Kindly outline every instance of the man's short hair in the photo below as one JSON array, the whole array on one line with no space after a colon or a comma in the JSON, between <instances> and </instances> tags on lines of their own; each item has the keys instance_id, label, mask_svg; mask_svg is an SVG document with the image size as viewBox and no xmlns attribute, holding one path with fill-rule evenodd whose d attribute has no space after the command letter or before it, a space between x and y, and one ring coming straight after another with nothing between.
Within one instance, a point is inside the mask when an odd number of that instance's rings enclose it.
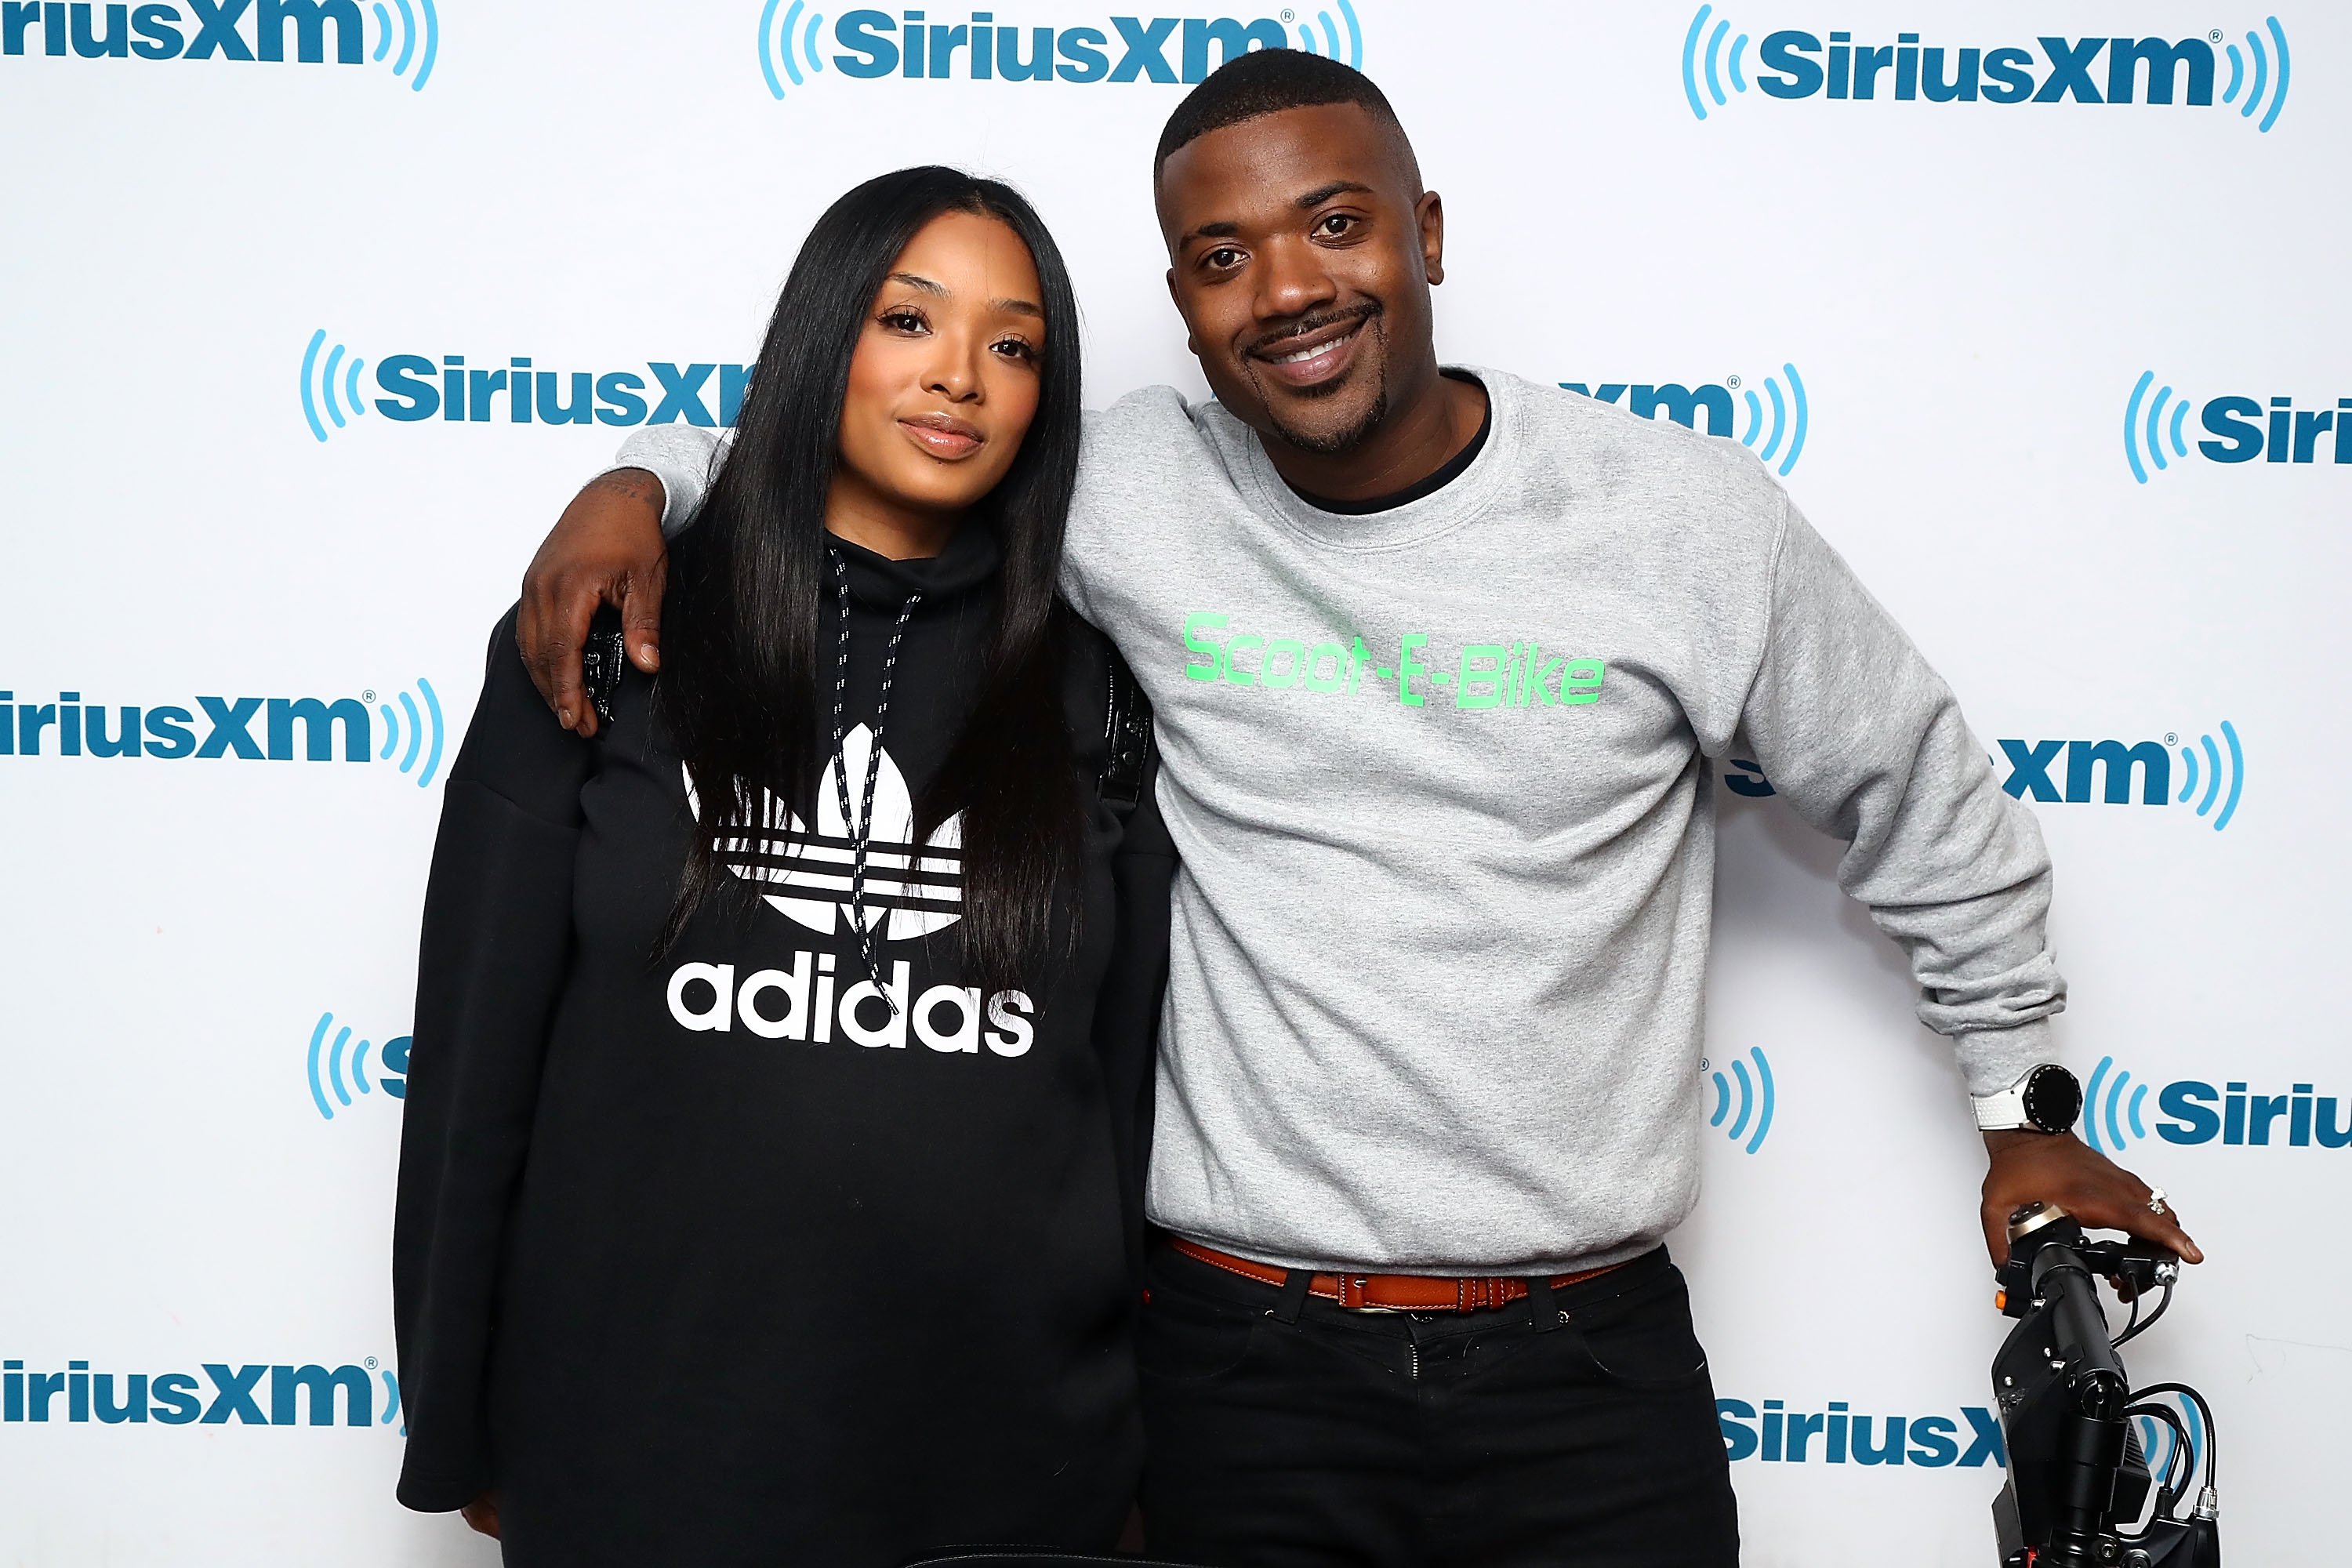
<instances>
[{"instance_id":1,"label":"man's short hair","mask_svg":"<svg viewBox=\"0 0 2352 1568\"><path fill-rule=\"evenodd\" d=\"M1233 58L1207 77L1179 103L1163 128L1153 162L1155 184L1165 162L1175 153L1204 134L1272 113L1324 105L1355 104L1392 130L1410 156L1410 145L1390 101L1369 78L1341 62L1301 50L1285 47L1255 49Z\"/></svg>"}]
</instances>

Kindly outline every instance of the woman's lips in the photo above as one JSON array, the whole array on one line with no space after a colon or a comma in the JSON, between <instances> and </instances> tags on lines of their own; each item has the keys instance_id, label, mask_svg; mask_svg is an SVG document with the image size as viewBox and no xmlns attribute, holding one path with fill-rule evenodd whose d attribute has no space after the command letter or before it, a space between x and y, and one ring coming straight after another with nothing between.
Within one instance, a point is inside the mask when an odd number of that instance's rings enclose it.
<instances>
[{"instance_id":1,"label":"woman's lips","mask_svg":"<svg viewBox=\"0 0 2352 1568\"><path fill-rule=\"evenodd\" d=\"M985 438L975 426L950 416L935 414L903 418L898 421L911 441L927 454L948 461L968 457L984 445Z\"/></svg>"}]
</instances>

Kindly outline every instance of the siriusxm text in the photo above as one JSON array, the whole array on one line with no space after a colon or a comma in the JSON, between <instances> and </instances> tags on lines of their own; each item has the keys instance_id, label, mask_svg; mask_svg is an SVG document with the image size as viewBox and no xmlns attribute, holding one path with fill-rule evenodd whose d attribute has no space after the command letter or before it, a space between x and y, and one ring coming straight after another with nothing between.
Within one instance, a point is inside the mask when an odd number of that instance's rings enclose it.
<instances>
[{"instance_id":1,"label":"siriusxm text","mask_svg":"<svg viewBox=\"0 0 2352 1568\"><path fill-rule=\"evenodd\" d=\"M28 36L37 29L39 52L51 56L75 55L82 58L284 62L290 35L297 62L323 63L331 33L335 64L362 64L365 29L357 0L188 0L187 8L167 4L45 4L6 0L0 4L0 52L16 56L27 51ZM239 29L248 12L253 19L250 33Z\"/></svg>"},{"instance_id":2,"label":"siriusxm text","mask_svg":"<svg viewBox=\"0 0 2352 1568\"><path fill-rule=\"evenodd\" d=\"M1851 1464L1866 1467L1910 1465L1920 1468L2006 1466L2002 1435L1994 1412L1984 1406L1962 1406L1957 1418L1938 1414L1916 1416L1854 1415L1848 1401L1829 1401L1820 1412L1790 1411L1781 1399L1764 1399L1760 1412L1755 1404L1736 1398L1717 1398L1718 1424L1727 1458L1734 1462Z\"/></svg>"},{"instance_id":3,"label":"siriusxm text","mask_svg":"<svg viewBox=\"0 0 2352 1568\"><path fill-rule=\"evenodd\" d=\"M1089 83L1197 83L1223 61L1252 48L1283 48L1289 41L1283 23L1270 17L1254 19L1110 16L1102 27L997 25L993 11L972 11L966 22L932 22L925 10L908 9L897 17L881 10L861 9L842 13L834 25L833 38L842 51L831 63L848 77Z\"/></svg>"},{"instance_id":4,"label":"siriusxm text","mask_svg":"<svg viewBox=\"0 0 2352 1568\"><path fill-rule=\"evenodd\" d=\"M2273 395L2267 398L2235 395L2209 398L2200 409L2200 423L2211 438L2197 442L2197 450L2210 461L2232 464L2261 460L2276 464L2310 464L2321 461L2323 444L2332 463L2352 465L2352 440L2346 440L2347 427L2352 427L2352 396L2339 397L2332 409L2297 408L2291 395Z\"/></svg>"},{"instance_id":5,"label":"siriusxm text","mask_svg":"<svg viewBox=\"0 0 2352 1568\"><path fill-rule=\"evenodd\" d=\"M1679 384L1591 384L1580 382L1560 382L1560 387L1605 404L1619 405L1641 417L1666 419L1708 435L1728 437L1735 435L1734 395L1730 387L1721 384L1703 384L1694 388ZM1700 425L1700 415L1705 414L1705 426Z\"/></svg>"},{"instance_id":6,"label":"siriusxm text","mask_svg":"<svg viewBox=\"0 0 2352 1568\"><path fill-rule=\"evenodd\" d=\"M16 701L13 691L0 690L0 756L64 756L331 761L366 763L373 756L373 714L357 699L195 696L194 707L83 704L79 691L61 691L55 702Z\"/></svg>"},{"instance_id":7,"label":"siriusxm text","mask_svg":"<svg viewBox=\"0 0 2352 1568\"><path fill-rule=\"evenodd\" d=\"M344 1426L365 1427L373 1424L374 1377L360 1365L203 1363L199 1373L93 1373L87 1360L70 1360L62 1371L26 1370L23 1360L0 1362L0 1421L10 1423L74 1423L188 1425L333 1426L340 1409Z\"/></svg>"},{"instance_id":8,"label":"siriusxm text","mask_svg":"<svg viewBox=\"0 0 2352 1568\"><path fill-rule=\"evenodd\" d=\"M1785 28L1762 38L1756 87L1773 98L1864 101L1880 99L1937 102L2135 104L2210 106L2214 101L2217 58L2212 46L2203 38L2038 37L2032 44L1989 47L1923 46L1920 33L1902 32L1887 44L1855 43L1850 31L1829 31L1826 43L1812 32Z\"/></svg>"},{"instance_id":9,"label":"siriusxm text","mask_svg":"<svg viewBox=\"0 0 2352 1568\"><path fill-rule=\"evenodd\" d=\"M2170 803L2171 753L2166 744L2151 740L2130 744L2118 740L2034 741L2003 739L1998 742L2011 769L2002 789L2013 797L2049 803L2089 804L2095 796L2106 804L2129 804L2134 798L2133 782L2137 778L2139 804L2161 805Z\"/></svg>"},{"instance_id":10,"label":"siriusxm text","mask_svg":"<svg viewBox=\"0 0 2352 1568\"><path fill-rule=\"evenodd\" d=\"M1463 644L1452 661L1440 658L1433 666L1424 656L1432 639L1427 633L1403 634L1392 662L1376 663L1363 638L1296 637L1243 629L1225 613L1194 612L1183 623L1187 679L1244 687L1349 694L1392 684L1399 704L1417 708L1450 689L1453 708L1474 710L1588 705L1599 701L1606 672L1604 660L1593 658L1549 654L1535 640Z\"/></svg>"},{"instance_id":11,"label":"siriusxm text","mask_svg":"<svg viewBox=\"0 0 2352 1568\"><path fill-rule=\"evenodd\" d=\"M742 363L647 362L639 369L601 372L541 370L530 356L515 356L496 368L469 364L465 356L400 353L383 358L375 366L375 384L384 395L372 405L391 420L562 425L628 426L682 422L701 426L733 426L753 369Z\"/></svg>"},{"instance_id":12,"label":"siriusxm text","mask_svg":"<svg viewBox=\"0 0 2352 1568\"><path fill-rule=\"evenodd\" d=\"M2172 803L2173 753L2164 742L2156 741L2005 739L1996 742L2008 771L2000 787L2012 797L2044 803L2165 805ZM1776 793L1760 764L1749 759L1729 759L1725 775L1725 785L1738 795L1761 798Z\"/></svg>"},{"instance_id":13,"label":"siriusxm text","mask_svg":"<svg viewBox=\"0 0 2352 1568\"><path fill-rule=\"evenodd\" d=\"M2192 1146L2218 1142L2224 1145L2343 1148L2352 1144L2352 1108L2334 1096L2316 1095L2313 1082L2294 1083L2284 1094L2252 1093L2247 1081L2226 1081L2218 1089L2210 1082L2184 1079L2166 1084L2158 1095L2157 1135L2172 1143Z\"/></svg>"},{"instance_id":14,"label":"siriusxm text","mask_svg":"<svg viewBox=\"0 0 2352 1568\"><path fill-rule=\"evenodd\" d=\"M739 1027L758 1037L824 1044L838 1038L864 1047L904 1049L910 1028L920 1044L941 1054L989 1054L1007 1058L1024 1056L1034 1044L1034 1002L1022 990L1001 991L983 999L978 988L937 984L909 1000L910 967L897 962L883 987L866 978L837 991L836 955L803 950L792 954L790 968L762 968L740 975L732 963L688 963L674 969L666 989L669 1011L680 1026L698 1032L730 1032Z\"/></svg>"}]
</instances>

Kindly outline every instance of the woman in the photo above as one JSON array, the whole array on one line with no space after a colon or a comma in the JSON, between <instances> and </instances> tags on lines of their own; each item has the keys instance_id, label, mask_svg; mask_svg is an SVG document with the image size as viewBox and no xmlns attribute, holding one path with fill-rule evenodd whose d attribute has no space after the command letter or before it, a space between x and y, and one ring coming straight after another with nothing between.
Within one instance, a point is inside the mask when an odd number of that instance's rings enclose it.
<instances>
[{"instance_id":1,"label":"woman","mask_svg":"<svg viewBox=\"0 0 2352 1568\"><path fill-rule=\"evenodd\" d=\"M1127 1334L1149 1046L1164 954L1168 854L1131 724L1138 700L1105 645L1057 605L1053 588L1080 437L1076 313L1062 259L1026 201L1003 184L926 167L878 177L842 197L813 228L776 305L729 459L671 563L668 658L658 680L622 682L593 742L549 725L513 647L511 614L492 635L485 692L449 782L426 904L395 1234L395 1290L409 1442L399 1497L420 1510L464 1509L520 1564L890 1563L951 1543L1108 1547L1127 1516L1140 1450Z\"/></svg>"}]
</instances>

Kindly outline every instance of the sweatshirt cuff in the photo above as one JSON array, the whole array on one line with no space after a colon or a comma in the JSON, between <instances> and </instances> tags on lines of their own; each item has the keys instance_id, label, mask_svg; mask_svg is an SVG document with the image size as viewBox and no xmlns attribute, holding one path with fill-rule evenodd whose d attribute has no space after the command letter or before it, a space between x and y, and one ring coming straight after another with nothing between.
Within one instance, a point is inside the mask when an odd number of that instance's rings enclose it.
<instances>
[{"instance_id":1,"label":"sweatshirt cuff","mask_svg":"<svg viewBox=\"0 0 2352 1568\"><path fill-rule=\"evenodd\" d=\"M630 468L652 473L664 488L661 530L666 540L682 531L701 503L714 447L709 438L686 426L649 426L632 432L599 475Z\"/></svg>"},{"instance_id":2,"label":"sweatshirt cuff","mask_svg":"<svg viewBox=\"0 0 2352 1568\"><path fill-rule=\"evenodd\" d=\"M2032 1067L2060 1061L2053 1032L2046 1017L2032 1019L2012 1027L1969 1032L1954 1037L1954 1047L1971 1096L1991 1095L2010 1087Z\"/></svg>"}]
</instances>

